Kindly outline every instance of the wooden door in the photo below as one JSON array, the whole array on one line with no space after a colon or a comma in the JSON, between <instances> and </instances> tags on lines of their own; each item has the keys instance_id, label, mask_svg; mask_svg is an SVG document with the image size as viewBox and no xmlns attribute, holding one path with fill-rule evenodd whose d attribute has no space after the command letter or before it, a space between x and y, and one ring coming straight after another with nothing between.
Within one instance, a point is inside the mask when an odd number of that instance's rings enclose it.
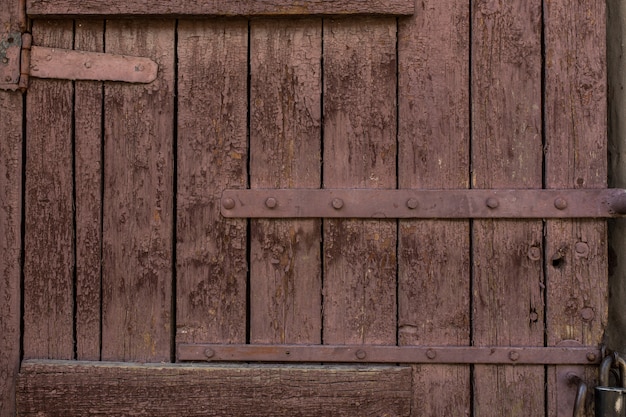
<instances>
[{"instance_id":1,"label":"wooden door","mask_svg":"<svg viewBox=\"0 0 626 417\"><path fill-rule=\"evenodd\" d=\"M28 26L16 1L1 14L6 34L30 31L35 46L147 57L159 64L157 80L146 84L39 79L33 68L26 93L0 91L0 415L136 414L154 415L563 416L572 414L576 387L567 375L572 374L595 386L601 345L607 319L607 224L597 216L568 214L579 204L570 192L606 189L605 2L572 1L109 2L27 0ZM509 205L525 206L521 192L556 190L544 219L517 210L514 216L499 215ZM388 214L398 208L412 213L430 213L428 197L459 208L454 216L432 208L434 214ZM281 193L291 192L297 204L310 206L315 215L300 216L288 211ZM242 199L254 193L255 215L237 215ZM468 201L479 201L486 215L472 215ZM374 216L351 215L354 205Z\"/></svg>"}]
</instances>

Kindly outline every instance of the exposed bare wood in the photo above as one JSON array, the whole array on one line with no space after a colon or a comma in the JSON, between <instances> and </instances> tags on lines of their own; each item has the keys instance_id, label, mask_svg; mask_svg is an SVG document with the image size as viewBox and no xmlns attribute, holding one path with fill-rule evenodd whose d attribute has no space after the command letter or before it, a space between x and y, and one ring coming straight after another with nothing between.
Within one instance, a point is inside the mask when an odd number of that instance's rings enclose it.
<instances>
[{"instance_id":1,"label":"exposed bare wood","mask_svg":"<svg viewBox=\"0 0 626 417\"><path fill-rule=\"evenodd\" d=\"M410 409L411 372L409 367L371 367L291 366L246 366L242 367L210 366L150 365L86 362L24 362L20 373L18 393L19 416L54 416L113 415L188 416L290 416L316 417L321 415L342 416L408 416Z\"/></svg>"},{"instance_id":2,"label":"exposed bare wood","mask_svg":"<svg viewBox=\"0 0 626 417\"><path fill-rule=\"evenodd\" d=\"M396 188L396 20L387 18L324 20L324 188ZM353 343L396 344L396 255L397 223L392 220L324 220L324 274L323 339L325 343Z\"/></svg>"},{"instance_id":3,"label":"exposed bare wood","mask_svg":"<svg viewBox=\"0 0 626 417\"><path fill-rule=\"evenodd\" d=\"M103 86L98 82L75 82L74 111L75 160L76 224L76 348L77 360L99 360L100 354L101 298L101 249L102 241L101 218L102 200L101 196L102 186L102 108ZM104 35L104 22L100 20L80 20L75 22L75 36L74 45L77 49L99 52L103 51Z\"/></svg>"},{"instance_id":4,"label":"exposed bare wood","mask_svg":"<svg viewBox=\"0 0 626 417\"><path fill-rule=\"evenodd\" d=\"M600 0L587 1L583 3L569 0L547 1L544 7L545 23L546 57L545 121L546 129L546 187L551 188L565 187L574 188L605 188L607 180L606 99L606 57L605 2ZM605 221L554 221L546 223L546 239L547 303L549 307L547 318L547 345L554 346L568 340L590 345L602 343L607 321L608 277L607 236ZM548 416L557 416L559 404L566 393L557 385L556 376L560 370L552 366L549 370L548 401ZM591 386L597 385L597 371L592 370L580 375Z\"/></svg>"},{"instance_id":5,"label":"exposed bare wood","mask_svg":"<svg viewBox=\"0 0 626 417\"><path fill-rule=\"evenodd\" d=\"M27 139L25 207L26 211L24 277L24 358L72 359L74 354L73 327L73 276L74 272L72 146L72 102L73 90L71 81L45 80L32 80L27 98L26 115L28 121L26 133ZM33 24L32 32L40 44L51 47L71 48L73 39L73 21L38 21Z\"/></svg>"},{"instance_id":6,"label":"exposed bare wood","mask_svg":"<svg viewBox=\"0 0 626 417\"><path fill-rule=\"evenodd\" d=\"M251 188L319 188L321 184L321 39L322 19L304 20L264 20L251 22L251 124L250 128ZM259 343L321 343L321 259L320 254L321 220L310 220L256 220L251 223L250 322L250 340Z\"/></svg>"},{"instance_id":7,"label":"exposed bare wood","mask_svg":"<svg viewBox=\"0 0 626 417\"><path fill-rule=\"evenodd\" d=\"M103 257L103 328L102 359L121 360L161 361L170 359L171 345L173 195L174 51L174 21L148 20L107 21L105 46L106 52L151 57L157 61L160 69L159 78L150 85L108 84L105 89L105 123Z\"/></svg>"},{"instance_id":8,"label":"exposed bare wood","mask_svg":"<svg viewBox=\"0 0 626 417\"><path fill-rule=\"evenodd\" d=\"M193 0L185 0L174 2L167 0L158 0L150 2L113 0L108 2L101 2L94 0L56 0L52 2L45 0L27 0L27 10L29 15L35 17L50 15L100 15L104 16L133 15L197 15L226 16L252 16L263 15L268 16L326 14L373 14L406 15L414 13L414 0L341 0L337 1L313 0L206 0L200 2Z\"/></svg>"},{"instance_id":9,"label":"exposed bare wood","mask_svg":"<svg viewBox=\"0 0 626 417\"><path fill-rule=\"evenodd\" d=\"M542 188L541 87L541 1L506 3L479 1L472 4L472 175L473 188ZM473 300L473 337L476 346L497 345L542 346L544 333L543 277L541 260L543 235L541 221L504 221L480 220L473 223L473 273L474 277ZM524 416L544 414L544 396L536 393L543 393L544 381L543 367L475 366L474 395L475 414L482 416Z\"/></svg>"},{"instance_id":10,"label":"exposed bare wood","mask_svg":"<svg viewBox=\"0 0 626 417\"><path fill-rule=\"evenodd\" d=\"M400 188L427 189L461 189L469 187L469 40L469 9L466 1L453 0L437 1L422 1L414 17L401 19L398 32L399 73L399 158L398 183ZM401 346L437 344L470 345L470 236L469 221L403 221L399 225L398 341ZM471 415L470 366L419 365L413 367L414 376L412 416L452 416ZM421 208L430 204L417 202Z\"/></svg>"},{"instance_id":11,"label":"exposed bare wood","mask_svg":"<svg viewBox=\"0 0 626 417\"><path fill-rule=\"evenodd\" d=\"M243 188L247 186L247 48L248 42L248 26L246 21L180 21L178 28L178 66L179 70L178 133L177 260L177 342L217 341L234 343L246 341L246 220L225 219L220 216L219 197L225 187Z\"/></svg>"}]
</instances>

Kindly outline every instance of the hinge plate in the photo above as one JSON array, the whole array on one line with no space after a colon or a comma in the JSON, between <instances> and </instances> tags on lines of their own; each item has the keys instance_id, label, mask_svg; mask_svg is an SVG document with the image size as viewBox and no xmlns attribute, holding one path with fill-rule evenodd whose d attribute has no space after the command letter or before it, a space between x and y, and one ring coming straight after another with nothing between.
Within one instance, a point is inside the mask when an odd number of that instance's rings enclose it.
<instances>
[{"instance_id":1,"label":"hinge plate","mask_svg":"<svg viewBox=\"0 0 626 417\"><path fill-rule=\"evenodd\" d=\"M22 45L22 35L18 32L12 32L0 35L0 90L16 90L19 88L20 71L20 65Z\"/></svg>"}]
</instances>

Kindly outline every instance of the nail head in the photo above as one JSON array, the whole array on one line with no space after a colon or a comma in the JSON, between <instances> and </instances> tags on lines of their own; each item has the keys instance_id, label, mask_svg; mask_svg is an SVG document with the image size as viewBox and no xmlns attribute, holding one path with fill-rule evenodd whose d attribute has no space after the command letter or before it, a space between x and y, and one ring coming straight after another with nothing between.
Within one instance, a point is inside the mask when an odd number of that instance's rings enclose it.
<instances>
[{"instance_id":1,"label":"nail head","mask_svg":"<svg viewBox=\"0 0 626 417\"><path fill-rule=\"evenodd\" d=\"M413 209L412 210L417 208L419 204L416 198L411 198L407 200L406 205L409 209Z\"/></svg>"},{"instance_id":2,"label":"nail head","mask_svg":"<svg viewBox=\"0 0 626 417\"><path fill-rule=\"evenodd\" d=\"M234 208L235 206L235 201L231 198L225 198L222 203L222 204L224 208L229 210Z\"/></svg>"},{"instance_id":3,"label":"nail head","mask_svg":"<svg viewBox=\"0 0 626 417\"><path fill-rule=\"evenodd\" d=\"M499 205L499 201L495 198L491 197L486 200L486 204L488 208L493 209L497 208Z\"/></svg>"},{"instance_id":4,"label":"nail head","mask_svg":"<svg viewBox=\"0 0 626 417\"><path fill-rule=\"evenodd\" d=\"M336 210L341 209L344 205L344 204L343 200L339 198L336 198L332 200L332 205Z\"/></svg>"},{"instance_id":5,"label":"nail head","mask_svg":"<svg viewBox=\"0 0 626 417\"><path fill-rule=\"evenodd\" d=\"M554 202L554 206L559 210L564 210L568 205L567 201L563 198L561 197L557 197Z\"/></svg>"},{"instance_id":6,"label":"nail head","mask_svg":"<svg viewBox=\"0 0 626 417\"><path fill-rule=\"evenodd\" d=\"M276 207L277 205L277 201L274 197L270 197L266 199L265 203L266 207L272 209Z\"/></svg>"}]
</instances>

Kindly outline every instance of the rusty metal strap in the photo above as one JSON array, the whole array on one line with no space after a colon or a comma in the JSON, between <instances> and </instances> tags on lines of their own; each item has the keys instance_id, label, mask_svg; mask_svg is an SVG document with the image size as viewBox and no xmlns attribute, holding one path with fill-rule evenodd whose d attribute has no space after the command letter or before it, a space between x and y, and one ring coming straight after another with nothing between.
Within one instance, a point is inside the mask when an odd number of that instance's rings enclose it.
<instances>
[{"instance_id":1,"label":"rusty metal strap","mask_svg":"<svg viewBox=\"0 0 626 417\"><path fill-rule=\"evenodd\" d=\"M331 363L378 363L411 364L429 363L438 364L512 364L587 365L600 363L601 353L597 347L582 346L576 347L442 347L409 346L401 347L393 346L349 345L253 345L231 344L179 344L177 351L178 361L275 362Z\"/></svg>"},{"instance_id":2,"label":"rusty metal strap","mask_svg":"<svg viewBox=\"0 0 626 417\"><path fill-rule=\"evenodd\" d=\"M626 214L626 190L620 189L502 190L417 190L407 189L393 190L371 189L257 189L235 190L224 190L221 200L221 214L226 217L251 218L456 218L601 218L616 217Z\"/></svg>"}]
</instances>

